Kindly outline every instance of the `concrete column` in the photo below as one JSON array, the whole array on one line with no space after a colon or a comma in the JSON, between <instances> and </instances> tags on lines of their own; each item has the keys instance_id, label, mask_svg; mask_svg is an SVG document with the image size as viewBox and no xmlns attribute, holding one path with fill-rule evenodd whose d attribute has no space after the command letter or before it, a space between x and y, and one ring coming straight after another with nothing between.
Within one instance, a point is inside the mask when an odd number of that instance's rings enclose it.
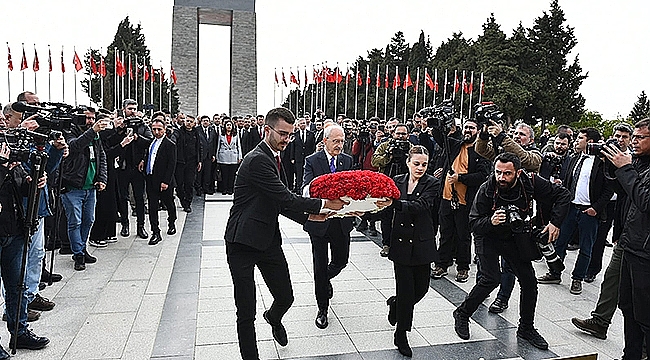
<instances>
[{"instance_id":1,"label":"concrete column","mask_svg":"<svg viewBox=\"0 0 650 360\"><path fill-rule=\"evenodd\" d=\"M196 116L198 111L198 54L199 50L198 45L199 28L198 13L198 7L174 5L173 10L172 43L172 53L171 58L178 80L177 86L179 97L179 111Z\"/></svg>"},{"instance_id":2,"label":"concrete column","mask_svg":"<svg viewBox=\"0 0 650 360\"><path fill-rule=\"evenodd\" d=\"M257 72L256 49L256 14L253 12L233 10L231 33L231 69L230 92L230 108L232 116L251 114L255 116L257 112Z\"/></svg>"}]
</instances>

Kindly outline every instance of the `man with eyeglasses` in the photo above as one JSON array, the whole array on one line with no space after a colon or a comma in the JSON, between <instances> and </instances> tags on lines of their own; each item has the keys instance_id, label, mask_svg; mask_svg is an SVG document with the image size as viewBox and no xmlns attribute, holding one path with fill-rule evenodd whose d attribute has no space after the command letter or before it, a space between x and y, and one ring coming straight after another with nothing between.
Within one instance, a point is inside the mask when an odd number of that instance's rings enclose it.
<instances>
[{"instance_id":1,"label":"man with eyeglasses","mask_svg":"<svg viewBox=\"0 0 650 360\"><path fill-rule=\"evenodd\" d=\"M272 335L279 345L286 346L288 342L286 330L281 322L283 315L287 312L294 300L287 262L281 246L282 242L278 219L279 213L303 225L308 219L324 221L327 215L305 215L342 209L344 202L340 200L325 200L299 197L289 189L280 156L291 140L294 127L295 117L291 111L285 108L276 108L269 111L265 118L264 129L264 139L244 157L236 177L233 203L227 223L225 234L227 260L233 281L237 320L237 329L240 354L244 360L259 359L254 323L256 312L256 290L254 268L257 266L274 299L272 305L262 314L265 321L271 325Z\"/></svg>"},{"instance_id":2,"label":"man with eyeglasses","mask_svg":"<svg viewBox=\"0 0 650 360\"><path fill-rule=\"evenodd\" d=\"M614 147L606 146L603 153L606 157L617 169L615 173L618 183L628 197L625 225L618 244L623 250L620 283L619 305L624 317L624 325L625 345L622 359L641 359L644 340L650 338L650 310L648 306L650 302L650 253L650 211L649 207L650 187L650 117L636 123L631 139L632 154L627 154Z\"/></svg>"},{"instance_id":3,"label":"man with eyeglasses","mask_svg":"<svg viewBox=\"0 0 650 360\"><path fill-rule=\"evenodd\" d=\"M516 126L512 139L507 136L500 124L494 122L481 130L475 145L476 152L489 160L493 160L498 154L494 146L495 145L503 149L502 152L512 152L520 158L523 168L527 171L538 172L542 161L542 154L536 147L534 143L534 131L529 125L522 123Z\"/></svg>"}]
</instances>

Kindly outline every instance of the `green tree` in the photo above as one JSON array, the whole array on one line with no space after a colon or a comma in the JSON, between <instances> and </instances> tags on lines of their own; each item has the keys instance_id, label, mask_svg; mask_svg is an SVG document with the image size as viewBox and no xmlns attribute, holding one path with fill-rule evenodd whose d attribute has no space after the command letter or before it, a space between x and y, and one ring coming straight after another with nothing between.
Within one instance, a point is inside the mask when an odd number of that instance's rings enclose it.
<instances>
[{"instance_id":1,"label":"green tree","mask_svg":"<svg viewBox=\"0 0 650 360\"><path fill-rule=\"evenodd\" d=\"M650 116L650 101L646 95L645 91L642 91L637 100L634 104L633 108L629 115L633 122L637 122L641 120Z\"/></svg>"},{"instance_id":2,"label":"green tree","mask_svg":"<svg viewBox=\"0 0 650 360\"><path fill-rule=\"evenodd\" d=\"M128 16L119 23L114 39L111 44L107 47L105 60L106 76L102 78L101 74L92 74L89 57L92 56L98 68L101 61L101 52L97 49L89 49L86 53L85 60L85 71L92 81L92 87L89 87L89 79L82 80L82 88L89 96L93 102L101 104L104 108L111 109L119 108L121 104L115 104L115 54L125 54L123 61L126 72L125 77L118 77L119 82L118 91L118 99L122 98L122 88L124 88L124 97L136 98L141 108L147 104L151 104L151 96L152 92L150 79L143 88L144 70L137 67L143 64L157 66L157 64L152 64L149 51L145 43L145 37L140 24L136 26L131 24ZM166 77L164 82L160 81L160 68L158 68L153 86L153 109L169 109L169 90L171 90L172 113L176 113L178 109L178 93L170 78L169 70L164 70ZM128 54L131 54L132 69L129 69ZM101 96L101 82L103 82L104 94L103 100ZM129 79L132 73L134 79ZM160 95L162 89L162 100Z\"/></svg>"}]
</instances>

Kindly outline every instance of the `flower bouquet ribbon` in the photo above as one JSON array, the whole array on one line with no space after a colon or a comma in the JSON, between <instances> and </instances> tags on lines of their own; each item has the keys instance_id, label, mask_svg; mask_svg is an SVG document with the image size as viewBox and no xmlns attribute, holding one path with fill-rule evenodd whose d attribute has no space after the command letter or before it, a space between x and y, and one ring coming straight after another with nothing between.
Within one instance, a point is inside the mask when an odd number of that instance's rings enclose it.
<instances>
[{"instance_id":1,"label":"flower bouquet ribbon","mask_svg":"<svg viewBox=\"0 0 650 360\"><path fill-rule=\"evenodd\" d=\"M325 174L315 178L310 184L309 191L310 196L314 198L328 199L332 200L337 199L341 199L350 203L337 212L338 216L344 216L349 213L360 212L375 212L380 209L374 204L377 201L389 198L400 199L400 192L391 178L383 174L377 172L366 170L351 170Z\"/></svg>"}]
</instances>

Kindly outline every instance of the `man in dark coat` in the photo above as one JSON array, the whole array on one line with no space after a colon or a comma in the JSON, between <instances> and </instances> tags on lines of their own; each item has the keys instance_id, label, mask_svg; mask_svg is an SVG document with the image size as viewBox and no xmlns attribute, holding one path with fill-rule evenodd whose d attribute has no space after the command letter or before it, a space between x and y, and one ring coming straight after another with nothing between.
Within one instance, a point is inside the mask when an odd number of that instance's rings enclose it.
<instances>
[{"instance_id":1,"label":"man in dark coat","mask_svg":"<svg viewBox=\"0 0 650 360\"><path fill-rule=\"evenodd\" d=\"M211 125L209 116L205 115L201 117L201 124L197 126L203 148L203 157L201 161L202 165L201 171L198 174L196 182L197 186L197 194L213 194L215 190L215 181L213 168L216 164L216 153L218 137L215 127Z\"/></svg>"},{"instance_id":2,"label":"man in dark coat","mask_svg":"<svg viewBox=\"0 0 650 360\"><path fill-rule=\"evenodd\" d=\"M315 140L314 135L306 126L306 122L304 118L298 119L298 121L293 143L293 149L291 159L293 165L295 169L296 182L295 187L297 191L301 191L303 184L302 185L303 178L303 170L306 157L312 154L315 150Z\"/></svg>"},{"instance_id":3,"label":"man in dark coat","mask_svg":"<svg viewBox=\"0 0 650 360\"><path fill-rule=\"evenodd\" d=\"M177 152L177 160L175 174L177 189L177 193L184 211L188 213L192 211L191 207L193 186L197 174L202 169L203 147L200 138L199 132L195 127L195 119L190 115L186 116L185 125L178 131L173 134L177 135L173 140L175 140Z\"/></svg>"}]
</instances>

